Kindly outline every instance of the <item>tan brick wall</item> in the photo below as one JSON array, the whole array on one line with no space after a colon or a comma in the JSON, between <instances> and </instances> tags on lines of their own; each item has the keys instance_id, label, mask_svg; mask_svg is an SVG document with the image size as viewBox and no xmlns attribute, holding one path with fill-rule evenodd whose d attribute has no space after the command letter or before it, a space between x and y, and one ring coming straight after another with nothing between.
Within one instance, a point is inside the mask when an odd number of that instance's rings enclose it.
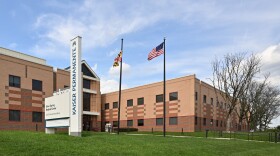
<instances>
[{"instance_id":1,"label":"tan brick wall","mask_svg":"<svg viewBox=\"0 0 280 156\"><path fill-rule=\"evenodd\" d=\"M36 130L36 125L39 130L44 130L44 120L40 123L36 123L32 122L32 111L44 112L44 99L47 97L52 96L54 90L63 89L65 85L70 86L70 72L61 69L57 69L57 73L53 71L53 67L48 66L34 63L4 55L0 55L0 68L1 72L0 79L1 77L0 86L0 112L1 110L0 119L1 123L0 125L0 129L21 130ZM100 112L101 108L101 103L100 82L91 80L92 89L97 91L97 94L91 95L91 111ZM9 109L21 111L21 121L17 122L9 121ZM19 76L21 80L21 84L20 88L12 87L9 86L9 75ZM100 130L101 126L101 115L97 116L93 116L92 120L93 130ZM42 91L36 91L32 90L32 79L34 79L42 81Z\"/></svg>"},{"instance_id":2,"label":"tan brick wall","mask_svg":"<svg viewBox=\"0 0 280 156\"><path fill-rule=\"evenodd\" d=\"M152 122L157 118L163 117L163 102L159 103L156 103L156 95L163 94L163 82L156 83L133 88L122 91L121 112L120 120L125 121L131 119L135 120L140 119L145 119L146 124L142 127L139 127L143 130L150 129L153 124ZM166 117L178 117L180 118L192 116L191 124L193 123L194 118L193 118L195 110L194 103L194 89L195 75L170 80L166 82ZM118 92L112 92L114 93L102 94L102 103L103 123L110 121L117 121L118 108L113 108L113 102L118 101ZM172 126L166 129L177 131L181 131L182 128L188 129L188 131L194 131L194 124L189 125L180 124L180 126ZM178 100L173 101L169 101L169 93L173 92L178 92ZM144 105L137 105L137 99L143 97L144 97ZM133 99L133 107L127 107L127 100ZM110 109L104 111L105 103L110 103Z\"/></svg>"},{"instance_id":3,"label":"tan brick wall","mask_svg":"<svg viewBox=\"0 0 280 156\"><path fill-rule=\"evenodd\" d=\"M36 124L39 131L44 129L44 119L38 123L32 122L32 111L44 112L44 98L52 95L53 89L53 76L52 67L47 66L26 61L4 55L0 55L0 66L1 74L0 89L1 87L0 96L1 123L0 129L23 130L36 130ZM9 121L9 110L21 110L21 122ZM20 76L21 84L20 88L14 87L9 87L9 75ZM38 80L42 81L42 91L36 91L32 90L32 79ZM42 115L44 118L44 113Z\"/></svg>"}]
</instances>

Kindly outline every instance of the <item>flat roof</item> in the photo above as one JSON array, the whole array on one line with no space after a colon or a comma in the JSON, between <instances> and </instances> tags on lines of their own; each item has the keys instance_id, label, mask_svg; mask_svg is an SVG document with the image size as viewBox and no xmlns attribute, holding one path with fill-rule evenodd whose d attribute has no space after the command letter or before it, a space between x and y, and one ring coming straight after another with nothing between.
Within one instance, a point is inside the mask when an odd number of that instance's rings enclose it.
<instances>
[{"instance_id":1,"label":"flat roof","mask_svg":"<svg viewBox=\"0 0 280 156\"><path fill-rule=\"evenodd\" d=\"M28 61L44 65L46 65L46 60L41 58L36 57L29 55L16 51L8 49L1 47L0 48L0 54L1 54L17 58Z\"/></svg>"}]
</instances>

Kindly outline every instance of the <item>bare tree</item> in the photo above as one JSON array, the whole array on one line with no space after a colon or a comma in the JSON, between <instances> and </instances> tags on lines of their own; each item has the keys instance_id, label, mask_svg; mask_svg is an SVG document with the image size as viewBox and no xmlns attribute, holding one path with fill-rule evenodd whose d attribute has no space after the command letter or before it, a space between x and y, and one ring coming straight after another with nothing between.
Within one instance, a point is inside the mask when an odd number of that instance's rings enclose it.
<instances>
[{"instance_id":1,"label":"bare tree","mask_svg":"<svg viewBox=\"0 0 280 156\"><path fill-rule=\"evenodd\" d=\"M251 83L253 78L260 70L260 58L253 54L247 57L245 53L239 53L235 54L229 54L225 55L223 59L219 60L217 59L212 62L213 73L213 77L212 82L215 89L216 95L218 101L219 94L223 99L228 104L226 120L227 120L227 129L229 129L230 117L235 110L237 110L237 106L239 102L239 100L244 94L248 88L250 83ZM244 114L243 116L238 118L243 118ZM240 117L240 112L239 115Z\"/></svg>"},{"instance_id":2,"label":"bare tree","mask_svg":"<svg viewBox=\"0 0 280 156\"><path fill-rule=\"evenodd\" d=\"M254 81L250 84L248 89L244 95L242 97L240 104L245 108L244 112L246 121L248 126L248 130L252 129L256 130L258 123L258 115L260 112L260 110L259 109L262 102L263 93L267 85L267 81L268 75L266 75L264 80L265 81L261 82Z\"/></svg>"},{"instance_id":3,"label":"bare tree","mask_svg":"<svg viewBox=\"0 0 280 156\"><path fill-rule=\"evenodd\" d=\"M265 131L268 127L268 124L270 124L271 120L279 116L280 114L279 107L280 109L280 91L277 87L269 85L267 85L266 89L265 89L262 98L263 96L263 99L259 109L260 109L259 120L259 126L260 130L264 129Z\"/></svg>"}]
</instances>

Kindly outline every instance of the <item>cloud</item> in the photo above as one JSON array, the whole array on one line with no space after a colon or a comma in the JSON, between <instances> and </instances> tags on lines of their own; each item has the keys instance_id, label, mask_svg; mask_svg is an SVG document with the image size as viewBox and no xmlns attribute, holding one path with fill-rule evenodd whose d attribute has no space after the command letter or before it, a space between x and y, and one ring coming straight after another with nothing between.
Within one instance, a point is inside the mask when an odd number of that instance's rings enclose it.
<instances>
[{"instance_id":1,"label":"cloud","mask_svg":"<svg viewBox=\"0 0 280 156\"><path fill-rule=\"evenodd\" d=\"M115 77L113 78L119 77L120 71L120 66L116 67L112 67L112 65L109 70L109 72L108 72L110 77ZM131 66L128 64L124 62L122 64L122 74L125 75L129 75L131 71Z\"/></svg>"},{"instance_id":2,"label":"cloud","mask_svg":"<svg viewBox=\"0 0 280 156\"><path fill-rule=\"evenodd\" d=\"M86 49L102 46L107 46L123 35L138 31L142 29L164 20L177 20L187 22L194 16L205 19L212 18L215 11L215 9L208 6L214 6L214 3L200 3L200 4L187 1L171 1L164 0L160 3L151 1L135 2L134 1L126 2L125 7L121 5L120 1L108 1L86 0L77 5L72 4L67 7L62 7L66 4L53 1L47 3L49 7L59 8L62 12L67 10L71 10L71 12L68 11L63 14L49 13L41 14L37 19L33 27L38 30L39 36L38 34L39 39L57 44L61 44L65 46L69 45L69 40L78 35L82 36L84 40L83 44ZM190 6L186 9L184 6Z\"/></svg>"},{"instance_id":3,"label":"cloud","mask_svg":"<svg viewBox=\"0 0 280 156\"><path fill-rule=\"evenodd\" d=\"M268 79L272 82L271 83L280 87L280 81L279 83L280 75L280 44L276 44L278 45L272 45L268 47L263 51L257 54L261 57L262 61L262 72L265 73L270 73L270 78Z\"/></svg>"},{"instance_id":4,"label":"cloud","mask_svg":"<svg viewBox=\"0 0 280 156\"><path fill-rule=\"evenodd\" d=\"M110 92L118 91L119 89L119 82L113 79L105 79L103 76L101 79L101 92L102 94ZM126 89L128 88L126 84L122 84L122 89Z\"/></svg>"},{"instance_id":5,"label":"cloud","mask_svg":"<svg viewBox=\"0 0 280 156\"><path fill-rule=\"evenodd\" d=\"M115 56L116 58L117 54L121 51L120 50L116 48L115 50L111 51L108 53L107 52L107 56Z\"/></svg>"},{"instance_id":6,"label":"cloud","mask_svg":"<svg viewBox=\"0 0 280 156\"><path fill-rule=\"evenodd\" d=\"M95 71L96 73L98 66L98 64L94 64L94 65L95 66L91 67L93 71Z\"/></svg>"}]
</instances>

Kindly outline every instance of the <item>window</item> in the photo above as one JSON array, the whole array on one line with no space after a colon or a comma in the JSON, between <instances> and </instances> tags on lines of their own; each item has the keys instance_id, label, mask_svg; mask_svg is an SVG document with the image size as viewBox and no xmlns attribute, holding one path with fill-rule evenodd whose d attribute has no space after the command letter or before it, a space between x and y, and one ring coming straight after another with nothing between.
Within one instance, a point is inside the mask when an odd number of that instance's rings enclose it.
<instances>
[{"instance_id":1,"label":"window","mask_svg":"<svg viewBox=\"0 0 280 156\"><path fill-rule=\"evenodd\" d=\"M20 110L9 110L9 121L20 121Z\"/></svg>"},{"instance_id":2,"label":"window","mask_svg":"<svg viewBox=\"0 0 280 156\"><path fill-rule=\"evenodd\" d=\"M211 119L210 124L212 127L213 125L213 119Z\"/></svg>"},{"instance_id":3,"label":"window","mask_svg":"<svg viewBox=\"0 0 280 156\"><path fill-rule=\"evenodd\" d=\"M216 120L216 127L220 126L219 125L219 120Z\"/></svg>"},{"instance_id":4,"label":"window","mask_svg":"<svg viewBox=\"0 0 280 156\"><path fill-rule=\"evenodd\" d=\"M129 99L131 100L127 100L127 107L133 106L133 99Z\"/></svg>"},{"instance_id":5,"label":"window","mask_svg":"<svg viewBox=\"0 0 280 156\"><path fill-rule=\"evenodd\" d=\"M138 119L138 126L144 126L144 119Z\"/></svg>"},{"instance_id":6,"label":"window","mask_svg":"<svg viewBox=\"0 0 280 156\"><path fill-rule=\"evenodd\" d=\"M69 88L69 86L68 85L64 85L64 88Z\"/></svg>"},{"instance_id":7,"label":"window","mask_svg":"<svg viewBox=\"0 0 280 156\"><path fill-rule=\"evenodd\" d=\"M178 92L171 92L173 93L169 93L169 101L170 101L178 100Z\"/></svg>"},{"instance_id":8,"label":"window","mask_svg":"<svg viewBox=\"0 0 280 156\"><path fill-rule=\"evenodd\" d=\"M109 109L109 103L105 103L105 110Z\"/></svg>"},{"instance_id":9,"label":"window","mask_svg":"<svg viewBox=\"0 0 280 156\"><path fill-rule=\"evenodd\" d=\"M129 126L133 126L133 120L127 120L127 124L128 128Z\"/></svg>"},{"instance_id":10,"label":"window","mask_svg":"<svg viewBox=\"0 0 280 156\"><path fill-rule=\"evenodd\" d=\"M90 106L91 100L90 95L91 97L90 93L83 93L83 110L86 111L90 111Z\"/></svg>"},{"instance_id":11,"label":"window","mask_svg":"<svg viewBox=\"0 0 280 156\"><path fill-rule=\"evenodd\" d=\"M91 87L91 81L86 79L83 79L83 88L90 89Z\"/></svg>"},{"instance_id":12,"label":"window","mask_svg":"<svg viewBox=\"0 0 280 156\"><path fill-rule=\"evenodd\" d=\"M32 112L32 122L42 122L42 112Z\"/></svg>"},{"instance_id":13,"label":"window","mask_svg":"<svg viewBox=\"0 0 280 156\"><path fill-rule=\"evenodd\" d=\"M139 105L143 105L144 103L144 97L140 98L137 99L137 104Z\"/></svg>"},{"instance_id":14,"label":"window","mask_svg":"<svg viewBox=\"0 0 280 156\"><path fill-rule=\"evenodd\" d=\"M195 92L195 99L197 102L198 98L198 92Z\"/></svg>"},{"instance_id":15,"label":"window","mask_svg":"<svg viewBox=\"0 0 280 156\"><path fill-rule=\"evenodd\" d=\"M82 64L82 69L83 75L85 75L91 77L96 78L88 68L85 64Z\"/></svg>"},{"instance_id":16,"label":"window","mask_svg":"<svg viewBox=\"0 0 280 156\"><path fill-rule=\"evenodd\" d=\"M169 125L177 125L178 121L177 122L177 117L170 117L169 120Z\"/></svg>"},{"instance_id":17,"label":"window","mask_svg":"<svg viewBox=\"0 0 280 156\"><path fill-rule=\"evenodd\" d=\"M118 108L118 102L113 102L113 108Z\"/></svg>"},{"instance_id":18,"label":"window","mask_svg":"<svg viewBox=\"0 0 280 156\"><path fill-rule=\"evenodd\" d=\"M206 118L203 118L203 124L205 127L206 123Z\"/></svg>"},{"instance_id":19,"label":"window","mask_svg":"<svg viewBox=\"0 0 280 156\"><path fill-rule=\"evenodd\" d=\"M195 116L195 125L197 125L198 118L199 117Z\"/></svg>"},{"instance_id":20,"label":"window","mask_svg":"<svg viewBox=\"0 0 280 156\"><path fill-rule=\"evenodd\" d=\"M159 94L161 95L156 95L156 103L163 102L163 94Z\"/></svg>"},{"instance_id":21,"label":"window","mask_svg":"<svg viewBox=\"0 0 280 156\"><path fill-rule=\"evenodd\" d=\"M206 103L207 102L207 98L206 95L203 95L203 103Z\"/></svg>"},{"instance_id":22,"label":"window","mask_svg":"<svg viewBox=\"0 0 280 156\"><path fill-rule=\"evenodd\" d=\"M113 127L118 127L118 121L113 121Z\"/></svg>"},{"instance_id":23,"label":"window","mask_svg":"<svg viewBox=\"0 0 280 156\"><path fill-rule=\"evenodd\" d=\"M36 80L32 79L32 90L41 91L42 91L42 81L38 80Z\"/></svg>"},{"instance_id":24,"label":"window","mask_svg":"<svg viewBox=\"0 0 280 156\"><path fill-rule=\"evenodd\" d=\"M156 125L158 126L159 125L163 125L163 118L156 118Z\"/></svg>"},{"instance_id":25,"label":"window","mask_svg":"<svg viewBox=\"0 0 280 156\"><path fill-rule=\"evenodd\" d=\"M223 102L221 102L220 107L221 110L223 107Z\"/></svg>"},{"instance_id":26,"label":"window","mask_svg":"<svg viewBox=\"0 0 280 156\"><path fill-rule=\"evenodd\" d=\"M211 105L213 105L213 98L211 98Z\"/></svg>"},{"instance_id":27,"label":"window","mask_svg":"<svg viewBox=\"0 0 280 156\"><path fill-rule=\"evenodd\" d=\"M20 88L20 77L11 75L9 75L9 86L14 87Z\"/></svg>"},{"instance_id":28,"label":"window","mask_svg":"<svg viewBox=\"0 0 280 156\"><path fill-rule=\"evenodd\" d=\"M220 127L222 127L223 123L223 121L220 121Z\"/></svg>"},{"instance_id":29,"label":"window","mask_svg":"<svg viewBox=\"0 0 280 156\"><path fill-rule=\"evenodd\" d=\"M219 101L217 101L216 106L217 107L219 107Z\"/></svg>"}]
</instances>

